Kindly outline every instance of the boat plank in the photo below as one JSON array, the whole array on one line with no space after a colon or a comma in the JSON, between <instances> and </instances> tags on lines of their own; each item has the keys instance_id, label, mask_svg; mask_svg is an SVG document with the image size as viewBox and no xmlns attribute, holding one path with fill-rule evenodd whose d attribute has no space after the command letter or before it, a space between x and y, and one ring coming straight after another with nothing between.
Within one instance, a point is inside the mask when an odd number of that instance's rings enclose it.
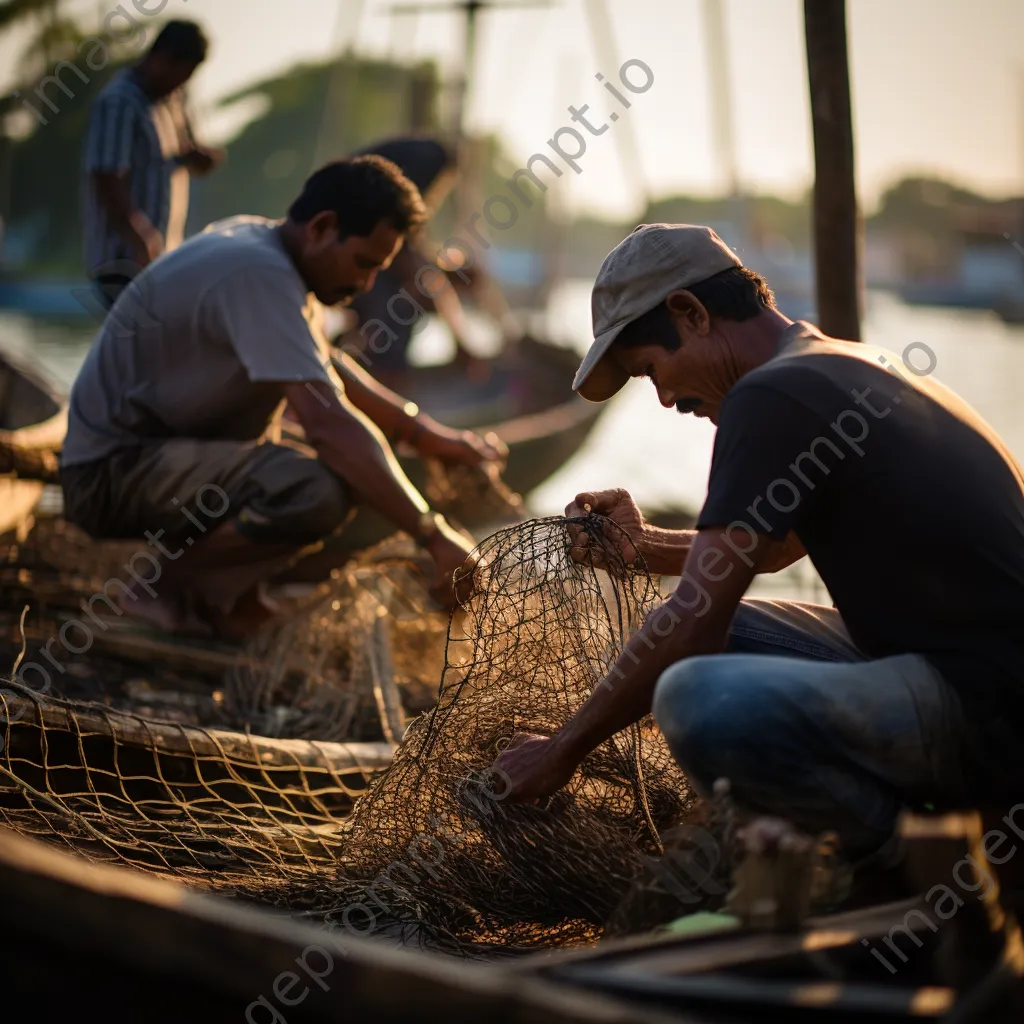
<instances>
[{"instance_id":1,"label":"boat plank","mask_svg":"<svg viewBox=\"0 0 1024 1024\"><path fill-rule=\"evenodd\" d=\"M197 1006L207 1020L239 1019L250 1009L249 1020L370 1021L379 1024L404 1024L411 1020L443 1020L450 1024L477 1024L482 1019L502 1024L668 1024L680 1017L563 987L539 978L522 977L496 965L454 962L289 920L282 916L191 891L181 885L140 872L93 864L0 828L0 894L7 914L0 935L0 957L8 969L7 996L29 1000L38 1019L138 1019L140 1005L149 1024L166 1024L196 1017ZM280 994L303 999L301 1016L288 1006L273 1015ZM61 984L51 983L55 964L59 964Z\"/></svg>"}]
</instances>

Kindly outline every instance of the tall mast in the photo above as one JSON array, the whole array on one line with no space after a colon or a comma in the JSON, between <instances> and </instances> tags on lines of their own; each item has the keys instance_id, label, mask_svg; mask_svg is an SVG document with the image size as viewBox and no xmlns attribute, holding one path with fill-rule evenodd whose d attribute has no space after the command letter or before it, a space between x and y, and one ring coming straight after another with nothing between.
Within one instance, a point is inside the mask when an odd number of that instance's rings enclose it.
<instances>
[{"instance_id":1,"label":"tall mast","mask_svg":"<svg viewBox=\"0 0 1024 1024\"><path fill-rule=\"evenodd\" d=\"M729 198L735 200L740 195L735 145L735 134L733 114L733 98L728 49L724 18L724 0L703 0L703 19L708 63L712 129L716 159L725 184L725 192Z\"/></svg>"},{"instance_id":2,"label":"tall mast","mask_svg":"<svg viewBox=\"0 0 1024 1024\"><path fill-rule=\"evenodd\" d=\"M457 0L451 2L434 4L402 3L392 5L388 10L394 16L423 13L462 12L463 30L461 62L455 78L451 120L449 130L458 147L461 173L455 196L456 214L460 221L469 217L479 206L483 170L479 153L468 137L467 125L469 105L476 82L475 69L477 50L478 16L482 12L551 6L549 0Z\"/></svg>"},{"instance_id":3,"label":"tall mast","mask_svg":"<svg viewBox=\"0 0 1024 1024\"><path fill-rule=\"evenodd\" d=\"M818 322L825 334L851 340L860 340L860 284L858 242L859 231L854 169L854 150L847 45L845 0L804 0L805 31L815 162L814 205L814 240Z\"/></svg>"},{"instance_id":4,"label":"tall mast","mask_svg":"<svg viewBox=\"0 0 1024 1024\"><path fill-rule=\"evenodd\" d=\"M392 16L423 13L434 14L441 12L461 12L463 17L463 42L460 68L456 77L452 121L450 128L453 137L460 138L466 133L466 115L469 101L474 86L478 23L478 14L482 11L514 10L551 6L551 0L451 0L451 2L434 4L406 3L393 4L387 9Z\"/></svg>"},{"instance_id":5,"label":"tall mast","mask_svg":"<svg viewBox=\"0 0 1024 1024\"><path fill-rule=\"evenodd\" d=\"M358 67L355 56L355 46L365 8L366 0L342 0L338 9L332 34L332 52L335 56L335 62L328 74L322 116L314 147L313 169L318 168L330 158L337 155L333 143L338 133L343 139L350 129L349 120L358 80Z\"/></svg>"},{"instance_id":6,"label":"tall mast","mask_svg":"<svg viewBox=\"0 0 1024 1024\"><path fill-rule=\"evenodd\" d=\"M482 0L462 0L461 5L464 14L463 33L463 57L461 71L458 77L453 115L453 126L456 137L463 137L466 133L466 125L468 104L475 84L475 66L478 24L477 15L484 5Z\"/></svg>"},{"instance_id":7,"label":"tall mast","mask_svg":"<svg viewBox=\"0 0 1024 1024\"><path fill-rule=\"evenodd\" d=\"M585 0L584 6L591 38L597 59L605 74L609 74L620 66L614 33L606 0ZM633 185L646 211L650 197L633 120L628 118L621 122L619 128L621 143L619 149L627 178Z\"/></svg>"}]
</instances>

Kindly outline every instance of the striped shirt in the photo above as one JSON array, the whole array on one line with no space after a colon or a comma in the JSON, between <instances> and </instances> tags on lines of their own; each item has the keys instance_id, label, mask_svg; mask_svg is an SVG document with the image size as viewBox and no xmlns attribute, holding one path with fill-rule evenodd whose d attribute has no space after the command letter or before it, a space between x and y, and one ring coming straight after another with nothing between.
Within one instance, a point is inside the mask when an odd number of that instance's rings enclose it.
<instances>
[{"instance_id":1,"label":"striped shirt","mask_svg":"<svg viewBox=\"0 0 1024 1024\"><path fill-rule=\"evenodd\" d=\"M155 101L145 93L131 68L116 74L97 97L91 110L85 144L84 165L85 184L84 207L86 260L90 276L105 272L124 272L117 261L132 261L134 254L125 240L112 224L98 199L91 177L98 172L128 175L133 203L164 236L166 252L182 242L188 204L189 174L178 158L195 146L181 90Z\"/></svg>"}]
</instances>

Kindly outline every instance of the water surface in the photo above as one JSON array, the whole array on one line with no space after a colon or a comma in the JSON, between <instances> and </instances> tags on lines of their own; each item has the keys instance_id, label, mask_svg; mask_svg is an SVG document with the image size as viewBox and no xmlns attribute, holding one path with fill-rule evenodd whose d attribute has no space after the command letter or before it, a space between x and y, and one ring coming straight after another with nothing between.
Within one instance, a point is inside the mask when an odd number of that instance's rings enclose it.
<instances>
[{"instance_id":1,"label":"water surface","mask_svg":"<svg viewBox=\"0 0 1024 1024\"><path fill-rule=\"evenodd\" d=\"M630 490L642 508L684 507L697 510L704 498L714 433L711 423L662 409L648 381L632 381L611 402L584 446L564 467L528 497L530 510L543 515L558 513L581 490L619 486ZM935 355L934 376L971 403L1002 437L1018 459L1024 461L1024 327L1009 327L991 313L908 306L886 293L870 293L863 327L866 341L902 354L913 343L925 344ZM8 351L37 361L65 388L69 387L96 331L93 323L60 324L44 322L0 310L0 344ZM590 341L589 281L570 281L560 288L553 298L544 323L551 336L582 353ZM824 600L824 589L809 565L801 564L784 573L759 579L756 593ZM433 324L414 342L420 361L433 361L449 347L443 332ZM922 348L907 354L920 368L928 357Z\"/></svg>"}]
</instances>

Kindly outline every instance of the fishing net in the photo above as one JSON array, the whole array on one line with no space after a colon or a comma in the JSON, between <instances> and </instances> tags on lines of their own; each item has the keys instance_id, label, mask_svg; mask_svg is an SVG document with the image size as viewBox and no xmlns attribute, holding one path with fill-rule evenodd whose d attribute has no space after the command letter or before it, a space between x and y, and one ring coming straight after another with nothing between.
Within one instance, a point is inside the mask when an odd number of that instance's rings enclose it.
<instances>
[{"instance_id":1,"label":"fishing net","mask_svg":"<svg viewBox=\"0 0 1024 1024\"><path fill-rule=\"evenodd\" d=\"M386 766L409 717L432 705L443 660L448 616L428 602L412 542L396 537L355 558L320 586L283 628L264 631L242 650L165 639L125 626L102 601L93 603L94 618L84 610L111 580L131 580L123 568L139 548L138 542L96 543L62 520L41 520L24 541L10 544L0 565L0 617L9 664L21 667L26 684L0 681L0 823L98 859L171 875L195 885L230 893L304 875L326 876L334 869L339 830L372 772ZM76 655L71 649L86 642L82 627L91 630L89 649Z\"/></svg>"},{"instance_id":2,"label":"fishing net","mask_svg":"<svg viewBox=\"0 0 1024 1024\"><path fill-rule=\"evenodd\" d=\"M595 940L650 854L661 851L660 834L686 817L696 800L650 718L604 743L587 757L569 784L542 806L507 805L488 766L518 731L550 735L562 726L604 677L627 639L659 599L647 572L617 563L613 552L606 572L570 560L565 519L540 519L499 531L479 546L473 594L439 639L422 626L423 613L389 573L363 568L364 578L333 580L334 590L292 632L267 640L224 686L221 703L235 724L246 718L265 731L309 728L325 707L331 734L351 731L358 716L342 699L348 680L360 679L362 708L376 710L377 743L304 742L146 719L133 713L13 690L0 711L0 822L95 857L161 872L238 898L268 904L360 934L376 934L452 951L523 950ZM388 767L378 771L411 709L401 679L422 675L424 657L435 642L445 644L442 681L434 710L413 720ZM373 636L392 609L406 607L394 619L420 623L419 646L396 639L356 658L335 648L360 600L363 636ZM288 653L319 668L301 674L287 667Z\"/></svg>"},{"instance_id":3,"label":"fishing net","mask_svg":"<svg viewBox=\"0 0 1024 1024\"><path fill-rule=\"evenodd\" d=\"M289 613L284 626L262 631L243 648L195 640L163 638L115 614L112 602L132 580L125 567L140 550L139 542L95 542L62 519L40 520L26 540L0 549L0 663L18 660L40 666L26 671L26 682L52 695L100 703L141 716L217 728L250 731L264 736L324 740L400 740L406 718L432 706L443 661L448 618L427 596L422 555L407 537L394 536L355 556L319 584L291 586L302 596L284 598Z\"/></svg>"},{"instance_id":4,"label":"fishing net","mask_svg":"<svg viewBox=\"0 0 1024 1024\"><path fill-rule=\"evenodd\" d=\"M388 763L392 748L387 744L268 740L239 733L157 721L87 703L43 696L13 682L1 695L0 822L24 834L64 846L95 860L147 869L214 890L230 892L271 879L291 878L328 871L338 855L339 827L366 786L370 773Z\"/></svg>"},{"instance_id":5,"label":"fishing net","mask_svg":"<svg viewBox=\"0 0 1024 1024\"><path fill-rule=\"evenodd\" d=\"M395 744L402 740L409 716L432 707L437 693L437 679L443 664L448 617L428 598L423 581L432 579L432 569L418 575L410 541L384 543L337 571L314 606L278 629L260 632L227 674L224 692L224 720L231 728L248 729L266 736L301 737L325 740L382 740Z\"/></svg>"},{"instance_id":6,"label":"fishing net","mask_svg":"<svg viewBox=\"0 0 1024 1024\"><path fill-rule=\"evenodd\" d=\"M651 718L614 737L589 754L570 783L543 806L510 806L501 801L502 783L486 771L517 731L551 735L567 721L607 673L623 645L657 601L658 592L646 572L627 568L612 553L608 572L577 564L569 558L565 519L541 519L501 531L479 546L474 595L451 625L439 701L431 714L413 723L390 768L376 778L356 806L332 886L311 898L295 889L277 898L294 908L307 902L310 914L354 932L382 932L448 949L531 948L595 940L650 854L660 852L660 832L684 819L696 801Z\"/></svg>"}]
</instances>

